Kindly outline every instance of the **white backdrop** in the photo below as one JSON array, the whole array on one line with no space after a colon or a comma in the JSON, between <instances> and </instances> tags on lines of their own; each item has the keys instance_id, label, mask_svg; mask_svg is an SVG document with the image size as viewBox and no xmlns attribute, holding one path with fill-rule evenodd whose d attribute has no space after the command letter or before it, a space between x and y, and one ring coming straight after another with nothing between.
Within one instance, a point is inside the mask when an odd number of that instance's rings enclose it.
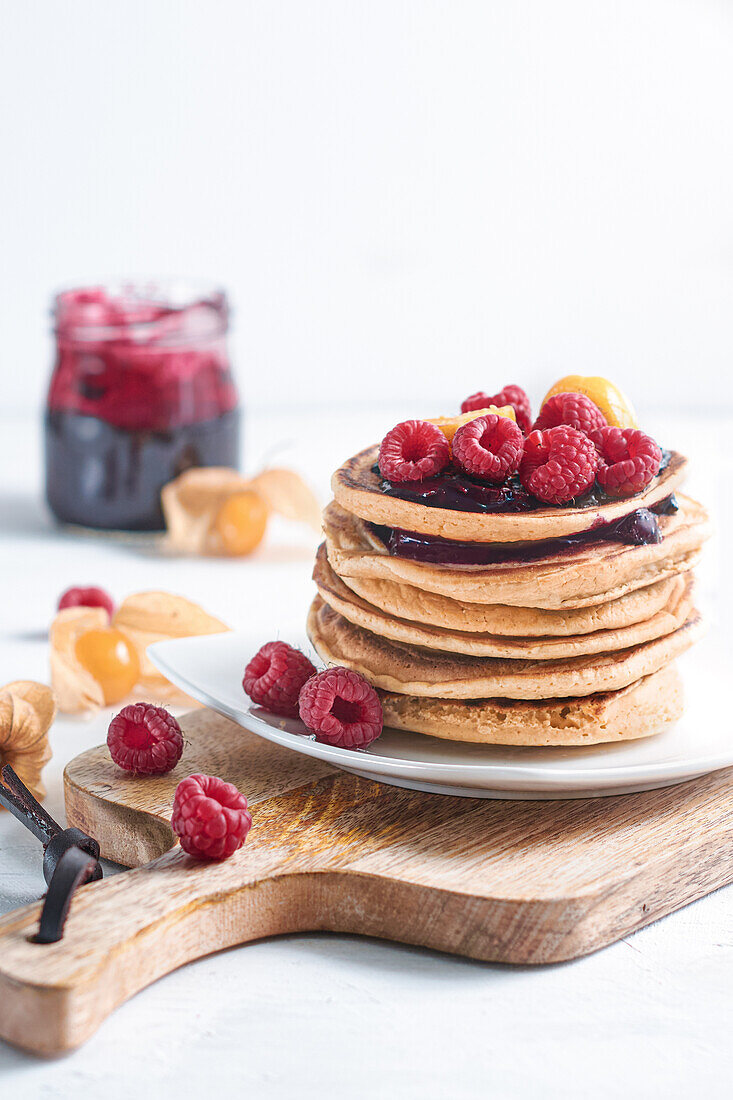
<instances>
[{"instance_id":1,"label":"white backdrop","mask_svg":"<svg viewBox=\"0 0 733 1100\"><path fill-rule=\"evenodd\" d=\"M566 371L608 374L630 389L640 406L733 406L731 296L733 285L733 7L722 0L633 0L626 2L323 0L135 0L110 5L93 0L2 0L0 63L1 144L0 406L5 412L34 406L42 397L49 360L46 307L55 286L121 274L179 274L216 278L229 288L236 310L236 367L250 406L413 398L415 413L453 407L467 392L523 380L536 392Z\"/></svg>"}]
</instances>

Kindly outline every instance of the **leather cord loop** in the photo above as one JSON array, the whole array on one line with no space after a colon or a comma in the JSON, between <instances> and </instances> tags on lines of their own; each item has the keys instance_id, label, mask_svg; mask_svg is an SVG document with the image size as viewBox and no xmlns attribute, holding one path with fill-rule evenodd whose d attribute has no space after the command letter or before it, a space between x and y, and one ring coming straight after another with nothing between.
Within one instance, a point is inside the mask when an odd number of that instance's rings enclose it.
<instances>
[{"instance_id":1,"label":"leather cord loop","mask_svg":"<svg viewBox=\"0 0 733 1100\"><path fill-rule=\"evenodd\" d=\"M99 863L100 849L97 841L77 828L63 829L38 802L8 764L0 770L0 801L44 846L43 871L48 887L42 910L36 943L53 943L61 939L72 898L77 889L84 884L101 879L103 872Z\"/></svg>"}]
</instances>

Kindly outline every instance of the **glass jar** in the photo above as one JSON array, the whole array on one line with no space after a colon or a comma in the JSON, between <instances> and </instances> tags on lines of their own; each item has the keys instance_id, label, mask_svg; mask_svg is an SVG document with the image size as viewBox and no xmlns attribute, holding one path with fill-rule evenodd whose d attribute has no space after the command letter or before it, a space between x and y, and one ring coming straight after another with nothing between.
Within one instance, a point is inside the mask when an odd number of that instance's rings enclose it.
<instances>
[{"instance_id":1,"label":"glass jar","mask_svg":"<svg viewBox=\"0 0 733 1100\"><path fill-rule=\"evenodd\" d=\"M124 284L69 290L56 295L53 310L56 356L49 389L45 422L46 492L49 505L59 521L97 528L134 531L159 530L164 527L159 490L190 466L239 466L239 411L227 352L228 304L223 291L174 283Z\"/></svg>"}]
</instances>

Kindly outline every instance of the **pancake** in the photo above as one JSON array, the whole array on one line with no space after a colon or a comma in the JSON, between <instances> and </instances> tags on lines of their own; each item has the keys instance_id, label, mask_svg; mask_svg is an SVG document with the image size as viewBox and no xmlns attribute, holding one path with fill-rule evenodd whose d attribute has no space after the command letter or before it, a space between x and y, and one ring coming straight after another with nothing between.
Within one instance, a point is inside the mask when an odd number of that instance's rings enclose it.
<instances>
[{"instance_id":1,"label":"pancake","mask_svg":"<svg viewBox=\"0 0 733 1100\"><path fill-rule=\"evenodd\" d=\"M679 718L684 707L680 679L673 663L617 691L575 698L544 701L484 700L462 701L416 697L380 691L386 726L455 741L518 746L568 746L589 745L643 738L657 733Z\"/></svg>"},{"instance_id":2,"label":"pancake","mask_svg":"<svg viewBox=\"0 0 733 1100\"><path fill-rule=\"evenodd\" d=\"M390 641L350 623L316 596L310 610L307 627L312 644L325 663L345 666L361 673L376 687L402 694L454 699L486 699L490 698L543 699L586 695L620 689L660 669L692 645L701 633L701 618L694 610L682 626L661 638L617 652L547 661L478 657L429 651L405 643Z\"/></svg>"},{"instance_id":3,"label":"pancake","mask_svg":"<svg viewBox=\"0 0 733 1100\"><path fill-rule=\"evenodd\" d=\"M568 636L626 627L649 619L665 608L679 580L679 576L673 576L627 594L616 600L575 609L553 610L497 604L470 603L425 591L409 585L387 580L350 577L343 580L352 592L373 606L392 616L449 630L527 637ZM325 544L321 545L318 556L325 556Z\"/></svg>"},{"instance_id":4,"label":"pancake","mask_svg":"<svg viewBox=\"0 0 733 1100\"><path fill-rule=\"evenodd\" d=\"M692 577L688 575L675 578L667 605L645 621L624 627L575 636L540 638L498 636L487 633L470 633L423 625L389 615L357 596L332 572L322 546L316 560L313 576L322 599L349 622L383 638L435 650L484 657L502 657L518 659L547 660L625 649L669 634L683 624L692 608Z\"/></svg>"},{"instance_id":5,"label":"pancake","mask_svg":"<svg viewBox=\"0 0 733 1100\"><path fill-rule=\"evenodd\" d=\"M487 566L436 565L390 555L385 545L366 523L333 502L324 510L324 527L329 562L335 573L349 584L350 578L385 580L411 585L453 599L482 604L503 604L551 609L584 607L617 599L632 591L693 568L699 547L710 534L706 511L694 500L680 495L678 513L657 517L662 540L659 544L629 545L612 541L587 544L537 560L500 562Z\"/></svg>"},{"instance_id":6,"label":"pancake","mask_svg":"<svg viewBox=\"0 0 733 1100\"><path fill-rule=\"evenodd\" d=\"M380 478L373 470L380 449L374 445L346 461L332 477L332 489L336 500L344 510L372 523L459 541L496 542L530 541L560 537L581 532L621 518L640 508L649 508L674 492L684 478L688 461L682 455L672 452L668 465L642 492L636 495L584 508L568 508L546 505L531 511L515 513L483 513L440 508L403 500L379 491Z\"/></svg>"}]
</instances>

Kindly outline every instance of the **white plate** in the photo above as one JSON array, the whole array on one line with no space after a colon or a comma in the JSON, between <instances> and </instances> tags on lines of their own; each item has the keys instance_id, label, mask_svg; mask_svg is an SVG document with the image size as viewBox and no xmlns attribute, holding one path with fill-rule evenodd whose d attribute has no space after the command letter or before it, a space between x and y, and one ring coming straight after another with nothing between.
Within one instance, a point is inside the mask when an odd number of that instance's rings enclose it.
<instances>
[{"instance_id":1,"label":"white plate","mask_svg":"<svg viewBox=\"0 0 733 1100\"><path fill-rule=\"evenodd\" d=\"M155 643L147 651L152 661L167 678L191 696L263 738L359 775L394 785L433 792L474 797L550 799L612 795L667 786L733 765L733 736L724 715L714 712L713 673L702 660L688 663L688 709L682 720L656 737L610 745L578 748L521 748L463 744L390 729L365 750L357 752L319 743L298 720L281 719L251 704L241 686L244 667L254 651L251 637L234 632Z\"/></svg>"}]
</instances>

